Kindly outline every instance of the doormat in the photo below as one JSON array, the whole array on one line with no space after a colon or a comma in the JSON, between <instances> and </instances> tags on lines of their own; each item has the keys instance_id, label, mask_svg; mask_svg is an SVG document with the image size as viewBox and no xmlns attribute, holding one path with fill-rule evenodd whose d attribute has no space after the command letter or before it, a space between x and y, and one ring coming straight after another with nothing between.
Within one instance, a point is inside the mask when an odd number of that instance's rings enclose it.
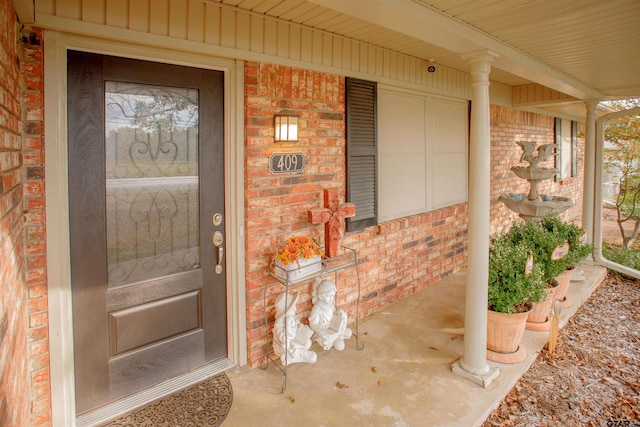
<instances>
[{"instance_id":1,"label":"doormat","mask_svg":"<svg viewBox=\"0 0 640 427\"><path fill-rule=\"evenodd\" d=\"M102 427L198 427L205 426L209 427L221 425L230 410L233 396L231 384L225 373L221 373L207 380L163 398L122 416L115 420L103 425Z\"/></svg>"}]
</instances>

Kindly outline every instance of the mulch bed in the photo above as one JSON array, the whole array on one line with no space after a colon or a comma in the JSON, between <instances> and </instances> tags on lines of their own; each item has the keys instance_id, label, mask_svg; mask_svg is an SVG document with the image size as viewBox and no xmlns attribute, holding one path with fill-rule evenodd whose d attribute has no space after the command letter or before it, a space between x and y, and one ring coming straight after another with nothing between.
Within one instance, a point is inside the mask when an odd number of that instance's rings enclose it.
<instances>
[{"instance_id":1,"label":"mulch bed","mask_svg":"<svg viewBox=\"0 0 640 427\"><path fill-rule=\"evenodd\" d=\"M617 277L610 273L606 279L560 332L557 346L551 355L546 346L534 363L485 422L482 427L509 426L543 426L554 427L577 426L640 426L640 281Z\"/></svg>"}]
</instances>

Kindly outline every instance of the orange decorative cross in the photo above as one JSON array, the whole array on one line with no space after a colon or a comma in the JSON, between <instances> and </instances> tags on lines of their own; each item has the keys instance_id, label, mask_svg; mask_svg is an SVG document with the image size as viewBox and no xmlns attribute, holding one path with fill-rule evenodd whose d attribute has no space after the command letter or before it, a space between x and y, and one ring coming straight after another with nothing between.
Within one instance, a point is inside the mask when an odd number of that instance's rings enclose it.
<instances>
[{"instance_id":1,"label":"orange decorative cross","mask_svg":"<svg viewBox=\"0 0 640 427\"><path fill-rule=\"evenodd\" d=\"M324 208L316 208L308 211L308 221L313 224L325 224L325 254L328 258L338 255L339 244L341 237L342 224L344 219L355 215L355 204L351 203L340 204L338 197L338 191L335 189L328 189L324 188Z\"/></svg>"}]
</instances>

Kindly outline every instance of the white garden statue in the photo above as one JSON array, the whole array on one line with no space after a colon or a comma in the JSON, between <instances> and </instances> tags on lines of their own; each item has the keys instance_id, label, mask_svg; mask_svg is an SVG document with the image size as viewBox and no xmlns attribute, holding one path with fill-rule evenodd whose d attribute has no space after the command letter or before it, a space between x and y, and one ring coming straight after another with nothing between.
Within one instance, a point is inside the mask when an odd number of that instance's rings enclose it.
<instances>
[{"instance_id":1,"label":"white garden statue","mask_svg":"<svg viewBox=\"0 0 640 427\"><path fill-rule=\"evenodd\" d=\"M343 310L337 310L335 306L335 296L337 291L335 283L329 280L323 280L315 283L312 301L314 305L309 318L309 325L314 333L314 338L317 343L321 345L324 350L329 350L332 346L339 350L343 350L345 345L344 340L349 339L352 335L352 331L347 326L347 313Z\"/></svg>"},{"instance_id":2,"label":"white garden statue","mask_svg":"<svg viewBox=\"0 0 640 427\"><path fill-rule=\"evenodd\" d=\"M312 343L311 339L313 332L309 327L301 323L296 314L296 307L299 295L298 293L288 296L285 291L280 297L276 303L276 316L273 331L273 343L274 353L279 356L283 365L303 362L310 363L315 363L317 359L316 353L310 350ZM288 307L285 306L288 299Z\"/></svg>"}]
</instances>

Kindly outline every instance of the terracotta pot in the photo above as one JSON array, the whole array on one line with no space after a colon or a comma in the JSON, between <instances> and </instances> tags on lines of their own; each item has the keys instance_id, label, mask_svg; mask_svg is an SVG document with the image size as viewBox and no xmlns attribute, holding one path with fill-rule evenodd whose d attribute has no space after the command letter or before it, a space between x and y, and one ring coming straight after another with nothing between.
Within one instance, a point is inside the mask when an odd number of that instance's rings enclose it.
<instances>
[{"instance_id":1,"label":"terracotta pot","mask_svg":"<svg viewBox=\"0 0 640 427\"><path fill-rule=\"evenodd\" d=\"M532 309L529 313L526 324L526 330L544 331L550 329L550 313L555 300L554 295L559 285L555 279L554 282L554 287L545 288L545 298L543 301L532 304Z\"/></svg>"},{"instance_id":2,"label":"terracotta pot","mask_svg":"<svg viewBox=\"0 0 640 427\"><path fill-rule=\"evenodd\" d=\"M524 313L506 314L488 310L487 335L487 349L494 352L501 353L513 353L517 351L525 331L526 323L530 310Z\"/></svg>"},{"instance_id":3,"label":"terracotta pot","mask_svg":"<svg viewBox=\"0 0 640 427\"><path fill-rule=\"evenodd\" d=\"M566 298L567 291L571 282L571 279L573 272L572 270L566 270L566 271L557 276L555 280L558 280L559 285L553 297L560 302L561 308L566 308L572 305L571 301Z\"/></svg>"}]
</instances>

